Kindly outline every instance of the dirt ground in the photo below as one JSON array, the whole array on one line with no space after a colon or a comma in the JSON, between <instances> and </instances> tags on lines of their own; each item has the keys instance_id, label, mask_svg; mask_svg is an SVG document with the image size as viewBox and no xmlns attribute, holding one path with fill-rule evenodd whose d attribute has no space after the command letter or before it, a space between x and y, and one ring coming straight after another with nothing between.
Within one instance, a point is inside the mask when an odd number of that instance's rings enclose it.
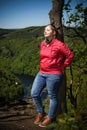
<instances>
[{"instance_id":1,"label":"dirt ground","mask_svg":"<svg viewBox=\"0 0 87 130\"><path fill-rule=\"evenodd\" d=\"M28 102L22 101L17 101L13 102L8 105L4 104L4 105L0 103L0 130L46 130L46 128L42 128L37 125L36 125L33 123L36 115L37 114L34 106L31 100L26 101Z\"/></svg>"}]
</instances>

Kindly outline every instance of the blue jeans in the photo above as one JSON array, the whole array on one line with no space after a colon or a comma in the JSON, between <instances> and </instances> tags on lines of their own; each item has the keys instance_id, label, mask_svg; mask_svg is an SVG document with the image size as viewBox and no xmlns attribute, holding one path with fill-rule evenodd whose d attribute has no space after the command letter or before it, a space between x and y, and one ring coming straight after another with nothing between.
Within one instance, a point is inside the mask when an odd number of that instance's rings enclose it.
<instances>
[{"instance_id":1,"label":"blue jeans","mask_svg":"<svg viewBox=\"0 0 87 130\"><path fill-rule=\"evenodd\" d=\"M41 98L41 93L44 87L47 87L48 94L50 99L50 104L49 108L48 117L52 119L53 118L54 118L58 104L58 93L61 83L61 82L63 75L61 74L44 74L40 72L37 73L39 74L37 74L33 83L33 85L31 91L31 96L33 99L38 112L41 113L45 112L44 111Z\"/></svg>"}]
</instances>

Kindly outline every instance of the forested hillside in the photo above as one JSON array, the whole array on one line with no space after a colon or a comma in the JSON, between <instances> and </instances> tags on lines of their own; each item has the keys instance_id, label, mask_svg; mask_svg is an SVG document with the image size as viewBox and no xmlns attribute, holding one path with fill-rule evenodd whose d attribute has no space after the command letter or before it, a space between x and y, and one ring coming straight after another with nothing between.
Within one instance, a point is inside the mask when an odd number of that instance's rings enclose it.
<instances>
[{"instance_id":1,"label":"forested hillside","mask_svg":"<svg viewBox=\"0 0 87 130\"><path fill-rule=\"evenodd\" d=\"M5 97L10 97L6 99L13 99L14 96L8 96L5 94L7 91L6 87L9 88L12 86L14 86L13 83L14 80L16 82L14 78L15 76L15 74L25 74L33 76L38 72L39 68L39 48L40 42L44 39L43 34L44 26L40 26L38 27L31 27L23 29L17 30L6 30L0 29L0 37L1 35L0 42L0 81L0 97L7 98ZM67 84L68 90L67 88L67 93L69 100L73 106L78 105L82 106L86 104L87 104L87 93L86 95L87 89L87 57L86 59L87 53L87 45L85 45L81 37L77 36L77 35L72 28L68 28L64 27L64 36L65 42L75 54L75 59L72 64L72 68L70 72L70 68L69 66L66 70L67 80ZM71 95L70 85L71 79L73 83L72 84L73 93ZM19 84L19 89L16 90L21 92L19 94L21 95L22 93L22 88L20 91L20 82ZM85 33L83 32L86 36L87 35L87 31L85 28ZM16 92L17 97L18 97L18 93ZM9 76L9 72L10 74L12 76ZM79 104L74 104L75 102ZM10 94L11 95L12 91L12 89ZM13 76L13 80L12 82L12 78ZM72 99L73 97L73 101L71 101ZM9 95L9 91L8 94ZM82 103L81 101L82 99Z\"/></svg>"},{"instance_id":2,"label":"forested hillside","mask_svg":"<svg viewBox=\"0 0 87 130\"><path fill-rule=\"evenodd\" d=\"M19 30L16 30L10 33L6 34L6 37L0 40L0 54L1 58L0 56L1 67L2 69L2 67L14 73L23 74L29 74L34 75L36 71L37 73L38 67L39 51L39 44L41 39L42 41L43 31L43 27L32 27L28 28Z\"/></svg>"}]
</instances>

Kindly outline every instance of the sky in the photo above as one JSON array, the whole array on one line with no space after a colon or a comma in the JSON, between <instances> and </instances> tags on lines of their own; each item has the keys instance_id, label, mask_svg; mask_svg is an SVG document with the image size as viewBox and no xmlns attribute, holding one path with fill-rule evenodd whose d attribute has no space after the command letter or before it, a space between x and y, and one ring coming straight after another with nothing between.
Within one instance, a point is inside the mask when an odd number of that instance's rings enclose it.
<instances>
[{"instance_id":1,"label":"sky","mask_svg":"<svg viewBox=\"0 0 87 130\"><path fill-rule=\"evenodd\" d=\"M50 23L49 16L48 14L52 8L52 0L0 0L0 28L15 29L19 28L23 28L31 26L42 26ZM82 1L80 0L73 0L72 5L73 7L75 3L75 1Z\"/></svg>"},{"instance_id":2,"label":"sky","mask_svg":"<svg viewBox=\"0 0 87 130\"><path fill-rule=\"evenodd\" d=\"M52 4L51 0L0 0L0 28L24 28L30 26L40 26L45 25L49 23L49 16L48 14L51 8L52 8Z\"/></svg>"}]
</instances>

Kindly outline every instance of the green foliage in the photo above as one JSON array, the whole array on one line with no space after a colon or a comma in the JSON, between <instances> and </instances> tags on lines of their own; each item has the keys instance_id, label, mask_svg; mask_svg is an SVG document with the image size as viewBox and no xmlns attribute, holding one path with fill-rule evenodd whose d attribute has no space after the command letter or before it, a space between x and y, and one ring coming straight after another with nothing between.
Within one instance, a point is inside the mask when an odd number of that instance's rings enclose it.
<instances>
[{"instance_id":1,"label":"green foliage","mask_svg":"<svg viewBox=\"0 0 87 130\"><path fill-rule=\"evenodd\" d=\"M71 79L73 83L72 84L73 96L77 98L76 101L77 99L77 106L78 108L84 106L86 106L87 102L87 95L86 93L87 89L86 85L87 87L87 57L86 59L87 55L87 45L84 45L84 43L82 39L78 38L71 37L65 36L65 42L69 44L68 45L72 50L75 56L75 58L72 64L72 74L74 75L72 75L70 73L70 69L68 68L66 69L67 81L67 93L69 93L69 90ZM70 105L70 101L68 101L68 95L67 97L67 102L68 102L67 104L70 111L71 109L72 106ZM73 33L74 33L72 30L72 35L73 37ZM70 28L69 31L71 32ZM73 76L73 78L72 80L72 76Z\"/></svg>"},{"instance_id":2,"label":"green foliage","mask_svg":"<svg viewBox=\"0 0 87 130\"><path fill-rule=\"evenodd\" d=\"M75 4L72 10L71 6L72 8L71 3L72 5L71 1L73 0L68 0L66 4L64 6L64 11L66 11L68 18L69 19L65 22L70 25L70 24L74 26L75 27L80 27L84 28L85 27L86 29L87 25L86 22L87 24L87 13L86 15L87 7L83 5L86 4L85 1L82 1L77 4Z\"/></svg>"},{"instance_id":3,"label":"green foliage","mask_svg":"<svg viewBox=\"0 0 87 130\"><path fill-rule=\"evenodd\" d=\"M85 5L87 4L85 0L84 2L83 0L80 2L78 3L77 1L77 5L75 2L75 5L74 5L72 10L71 6L72 8L71 3L72 5L71 1L73 0L68 0L65 5L64 8L64 12L67 14L65 16L67 15L68 19L67 17L67 21L65 17L64 17L63 18L65 22L64 21L64 25L66 22L66 24L68 27L72 27L73 31L75 31L76 35L76 37L78 37L83 40L84 44L86 44L87 46L87 12L86 14L87 10L87 7Z\"/></svg>"},{"instance_id":4,"label":"green foliage","mask_svg":"<svg viewBox=\"0 0 87 130\"><path fill-rule=\"evenodd\" d=\"M23 90L22 87L23 87L19 80L11 73L6 70L0 70L0 101L5 101L6 102L17 99L21 96L23 91L21 90Z\"/></svg>"},{"instance_id":5,"label":"green foliage","mask_svg":"<svg viewBox=\"0 0 87 130\"><path fill-rule=\"evenodd\" d=\"M21 29L23 30L18 30L8 34L5 39L1 40L0 45L0 61L2 65L0 66L4 68L5 68L5 67L11 70L12 72L20 74L26 74L35 75L39 69L39 45L43 38L42 35L43 31L43 27L29 27L31 28Z\"/></svg>"},{"instance_id":6,"label":"green foliage","mask_svg":"<svg viewBox=\"0 0 87 130\"><path fill-rule=\"evenodd\" d=\"M62 114L64 115L59 115L56 120L56 123L51 124L53 125L48 126L47 130L79 130L79 128L77 124L77 119L76 121L75 117L73 117L67 114Z\"/></svg>"},{"instance_id":7,"label":"green foliage","mask_svg":"<svg viewBox=\"0 0 87 130\"><path fill-rule=\"evenodd\" d=\"M83 114L82 113L78 113L74 111L74 113L72 114L63 114L59 115L56 119L56 123L53 123L49 125L46 129L47 130L86 130L87 128L87 112L84 119L83 116Z\"/></svg>"},{"instance_id":8,"label":"green foliage","mask_svg":"<svg viewBox=\"0 0 87 130\"><path fill-rule=\"evenodd\" d=\"M39 69L39 45L43 38L42 34L43 32L44 27L29 27L31 28L27 28L19 30L7 30L1 29L0 32L1 37L0 42L0 74L1 72L0 79L0 99L6 101L8 101L16 99L20 97L22 97L21 96L23 92L23 87L19 80L13 75L13 73L18 74L22 74L35 75ZM29 90L26 91L30 91L30 88ZM2 38L3 36L3 40ZM19 84L16 84L17 83Z\"/></svg>"}]
</instances>

